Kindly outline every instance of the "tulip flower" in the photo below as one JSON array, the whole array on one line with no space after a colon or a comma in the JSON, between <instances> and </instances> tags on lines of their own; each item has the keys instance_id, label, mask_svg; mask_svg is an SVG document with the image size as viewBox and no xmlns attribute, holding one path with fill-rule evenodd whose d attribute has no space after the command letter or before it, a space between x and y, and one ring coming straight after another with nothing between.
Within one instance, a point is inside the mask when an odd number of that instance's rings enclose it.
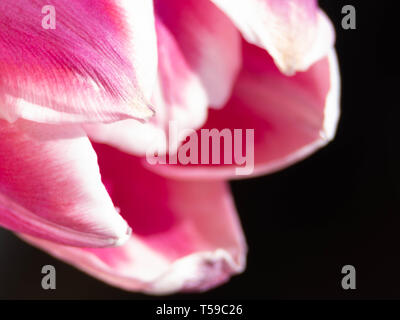
<instances>
[{"instance_id":1,"label":"tulip flower","mask_svg":"<svg viewBox=\"0 0 400 320\"><path fill-rule=\"evenodd\" d=\"M45 29L42 25L44 0L0 1L0 225L15 232L25 241L112 285L128 290L156 294L165 294L181 291L203 291L217 286L245 269L247 247L227 181L250 176L236 174L238 163L152 164L146 158L149 146L156 141L160 147L158 153L178 154L186 139L203 129L254 130L254 169L251 176L266 174L286 167L304 158L329 142L334 136L339 115L339 73L334 47L334 30L328 18L318 7L316 0L95 0L52 0L56 14L55 28ZM172 121L181 129L191 129L190 134L181 136L175 146L171 146L167 127Z\"/></svg>"}]
</instances>

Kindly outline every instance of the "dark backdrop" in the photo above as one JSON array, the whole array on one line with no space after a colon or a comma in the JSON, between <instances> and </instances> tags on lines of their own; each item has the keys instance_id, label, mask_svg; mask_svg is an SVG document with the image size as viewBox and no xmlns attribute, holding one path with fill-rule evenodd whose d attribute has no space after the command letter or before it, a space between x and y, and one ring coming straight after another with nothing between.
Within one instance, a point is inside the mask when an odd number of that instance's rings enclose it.
<instances>
[{"instance_id":1,"label":"dark backdrop","mask_svg":"<svg viewBox=\"0 0 400 320\"><path fill-rule=\"evenodd\" d=\"M170 296L165 298L201 299L228 298L266 299L305 298L400 298L400 248L399 183L399 171L396 151L397 118L387 112L394 109L397 87L396 54L386 48L386 44L395 40L389 33L394 31L394 22L383 15L383 4L373 6L377 1L355 1L325 0L319 2L334 22L337 32L337 47L342 73L342 115L336 139L331 144L308 159L286 170L264 177L230 183L232 188L249 245L248 266L245 273L232 279L229 283L203 294ZM20 241L9 232L0 230L0 298L73 299L156 299L144 295L125 292L102 283ZM57 289L53 291L41 290L41 265L53 264L57 270ZM357 10L357 30L343 30L341 26L341 8L347 4L353 4ZM341 267L348 264L354 265L357 272L357 289L346 291L341 288Z\"/></svg>"}]
</instances>

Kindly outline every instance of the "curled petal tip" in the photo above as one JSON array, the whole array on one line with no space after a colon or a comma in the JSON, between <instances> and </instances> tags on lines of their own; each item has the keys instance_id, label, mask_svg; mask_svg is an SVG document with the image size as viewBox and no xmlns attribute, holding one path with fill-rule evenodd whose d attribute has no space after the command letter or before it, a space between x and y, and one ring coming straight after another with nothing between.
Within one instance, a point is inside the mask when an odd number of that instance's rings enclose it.
<instances>
[{"instance_id":1,"label":"curled petal tip","mask_svg":"<svg viewBox=\"0 0 400 320\"><path fill-rule=\"evenodd\" d=\"M244 271L246 263L245 250L241 256L237 258L227 251L222 249L216 249L218 250L195 253L177 261L161 276L154 283L143 291L147 293L161 295L174 293L180 291L187 292L206 291L211 289L228 281L231 277Z\"/></svg>"},{"instance_id":2,"label":"curled petal tip","mask_svg":"<svg viewBox=\"0 0 400 320\"><path fill-rule=\"evenodd\" d=\"M338 60L337 55L334 49L332 49L328 56L328 59L330 71L330 81L331 87L327 95L326 100L326 106L324 112L324 117L323 128L322 132L325 138L328 142L332 140L335 136L340 116L340 104L341 90L340 73Z\"/></svg>"},{"instance_id":3,"label":"curled petal tip","mask_svg":"<svg viewBox=\"0 0 400 320\"><path fill-rule=\"evenodd\" d=\"M318 8L317 0L289 0L285 1L267 0L251 0L247 1L235 0L211 0L229 16L241 32L244 38L251 43L266 49L273 58L280 71L286 75L292 75L298 71L305 71L318 60L325 56L332 47L335 39L335 31L327 16Z\"/></svg>"},{"instance_id":4,"label":"curled petal tip","mask_svg":"<svg viewBox=\"0 0 400 320\"><path fill-rule=\"evenodd\" d=\"M26 235L20 235L23 239L55 256L112 285L126 290L161 295L182 291L205 291L225 282L234 275L245 270L247 247L228 185L222 181L199 182L165 179L142 168L139 160L103 145L94 145L99 157L99 164L102 169L102 176L117 207L121 208L121 213L134 231L125 245L106 248L82 248L63 245ZM130 193L122 192L129 189ZM158 195L155 199L152 194Z\"/></svg>"},{"instance_id":5,"label":"curled petal tip","mask_svg":"<svg viewBox=\"0 0 400 320\"><path fill-rule=\"evenodd\" d=\"M0 119L0 225L14 231L19 232L65 244L82 247L105 247L123 243L129 238L128 224L117 212L102 182L97 163L97 157L89 141L82 129L77 126L58 126L39 124L20 120L12 124Z\"/></svg>"}]
</instances>

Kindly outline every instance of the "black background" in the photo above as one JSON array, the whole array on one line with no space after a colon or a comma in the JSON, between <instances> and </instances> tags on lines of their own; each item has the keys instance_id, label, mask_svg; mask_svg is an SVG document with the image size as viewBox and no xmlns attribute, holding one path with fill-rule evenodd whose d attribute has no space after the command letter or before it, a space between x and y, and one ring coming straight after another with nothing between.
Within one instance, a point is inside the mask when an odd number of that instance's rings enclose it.
<instances>
[{"instance_id":1,"label":"black background","mask_svg":"<svg viewBox=\"0 0 400 320\"><path fill-rule=\"evenodd\" d=\"M394 110L398 91L396 51L389 50L387 44L397 41L394 25L398 22L384 15L383 4L376 1L353 1L325 0L319 2L335 24L337 35L337 48L342 74L342 114L336 139L328 146L306 160L284 171L260 178L236 181L231 184L249 246L248 267L243 274L235 277L227 284L202 294L182 294L166 297L162 299L304 299L315 298L319 299L400 298L400 245L399 174L397 153L398 119L388 110ZM0 230L0 299L160 299L140 294L125 292L102 283L24 243L5 230ZM57 272L57 290L44 291L41 287L41 267L46 264L55 265ZM354 265L357 272L357 289L344 291L341 287L341 267L348 264ZM341 26L342 7L347 4L355 5L357 12L357 30L343 30Z\"/></svg>"}]
</instances>

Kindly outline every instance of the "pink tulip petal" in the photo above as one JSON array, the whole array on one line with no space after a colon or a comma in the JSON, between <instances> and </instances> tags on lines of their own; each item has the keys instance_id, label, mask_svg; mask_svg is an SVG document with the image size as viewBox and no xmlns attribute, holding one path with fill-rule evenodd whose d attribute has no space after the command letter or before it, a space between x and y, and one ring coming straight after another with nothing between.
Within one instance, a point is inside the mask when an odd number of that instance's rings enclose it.
<instances>
[{"instance_id":1,"label":"pink tulip petal","mask_svg":"<svg viewBox=\"0 0 400 320\"><path fill-rule=\"evenodd\" d=\"M233 129L242 129L243 140L247 129L254 129L254 170L244 174L259 175L269 173L286 167L304 158L329 142L334 137L340 111L339 106L340 87L338 66L335 51L331 52L328 57L316 63L306 72L300 72L292 77L286 77L276 68L270 56L260 48L247 44L244 48L244 67L234 90L233 96L224 109L211 111L208 120L203 129L217 129L221 132L225 128L229 128L233 138ZM231 179L248 177L242 173L238 173L237 169L244 166L235 165L234 155L235 147L231 144L227 144L231 149L233 164L224 164L224 158L220 158L221 164L201 164L201 134L199 129L196 133L198 141L198 164L182 164L179 160L177 165L169 164L151 164L143 160L147 167L163 175L177 178L202 179ZM244 154L246 145L243 141L242 149ZM213 151L209 147L210 159ZM247 154L250 163L251 154ZM221 142L221 148L226 146Z\"/></svg>"},{"instance_id":2,"label":"pink tulip petal","mask_svg":"<svg viewBox=\"0 0 400 320\"><path fill-rule=\"evenodd\" d=\"M170 121L174 121L179 128L199 128L205 123L207 116L207 108L211 105L217 107L224 105L231 93L232 88L241 64L241 42L239 33L227 17L217 8L207 0L163 0L155 1L156 27L158 42L158 84L154 87L152 103L156 112L156 117L150 123L144 124L129 120L106 125L91 125L87 127L87 132L94 141L107 143L129 153L143 155L146 150L140 146L149 147L153 138L160 142L158 150L162 152L165 148L167 134L164 130Z\"/></svg>"},{"instance_id":3,"label":"pink tulip petal","mask_svg":"<svg viewBox=\"0 0 400 320\"><path fill-rule=\"evenodd\" d=\"M297 71L305 71L315 62L327 55L334 42L334 29L326 15L318 8L317 0L211 0L227 14L241 31L246 40L253 44L257 45L266 49L274 59L280 70L286 74L292 74Z\"/></svg>"},{"instance_id":4,"label":"pink tulip petal","mask_svg":"<svg viewBox=\"0 0 400 320\"><path fill-rule=\"evenodd\" d=\"M150 146L155 145L160 146L159 150L165 153L166 149L161 149L161 146L165 145L166 138L166 134L164 130L156 125L151 121L144 123L131 119L105 124L88 124L84 125L84 128L89 137L94 141L114 146L124 152L136 155L145 155Z\"/></svg>"},{"instance_id":5,"label":"pink tulip petal","mask_svg":"<svg viewBox=\"0 0 400 320\"><path fill-rule=\"evenodd\" d=\"M157 19L168 31L161 29L158 35L160 55L164 58L161 62L161 75L163 82L165 94L169 95L169 90L175 86L177 79L181 81L185 78L185 74L180 71L186 68L200 81L206 92L209 104L213 106L223 106L229 97L232 89L233 84L241 65L240 36L235 27L222 12L207 0L171 0L167 1L155 0L155 10ZM178 56L180 61L174 62L175 58L173 54L178 48L180 52ZM167 38L171 36L176 40L177 49ZM162 56L163 52L167 56Z\"/></svg>"},{"instance_id":6,"label":"pink tulip petal","mask_svg":"<svg viewBox=\"0 0 400 320\"><path fill-rule=\"evenodd\" d=\"M154 115L146 99L154 86L157 64L153 9L151 0L128 2L124 1L86 0L55 0L51 2L56 12L55 29L46 29L42 27L42 21L47 15L41 9L50 3L46 1L16 0L0 2L0 102L1 106L0 117L11 122L19 118L42 122L52 123L113 121L130 118L147 118Z\"/></svg>"},{"instance_id":7,"label":"pink tulip petal","mask_svg":"<svg viewBox=\"0 0 400 320\"><path fill-rule=\"evenodd\" d=\"M129 290L160 294L164 294L180 291L206 290L228 280L231 275L241 272L245 265L246 246L240 225L227 184L223 182L196 182L168 180L145 170L138 159L105 146L97 146L102 177L114 201L133 230L130 240L122 247L98 249L79 248L59 245L30 237L22 236L26 241L110 284Z\"/></svg>"},{"instance_id":8,"label":"pink tulip petal","mask_svg":"<svg viewBox=\"0 0 400 320\"><path fill-rule=\"evenodd\" d=\"M126 0L117 0L116 3L123 9L124 17L126 18L129 38L129 42L132 48L129 57L132 62L137 79L138 85L145 97L146 101L150 101L156 84L158 64L158 59L157 38L155 26L155 20L153 0L142 0L138 1Z\"/></svg>"},{"instance_id":9,"label":"pink tulip petal","mask_svg":"<svg viewBox=\"0 0 400 320\"><path fill-rule=\"evenodd\" d=\"M89 141L81 129L71 126L40 125L23 120L10 124L4 120L0 120L0 225L11 230L24 233L57 242L77 246L89 246L98 247L119 245L128 239L130 230L127 224L117 212L102 183L96 159L96 155Z\"/></svg>"}]
</instances>

